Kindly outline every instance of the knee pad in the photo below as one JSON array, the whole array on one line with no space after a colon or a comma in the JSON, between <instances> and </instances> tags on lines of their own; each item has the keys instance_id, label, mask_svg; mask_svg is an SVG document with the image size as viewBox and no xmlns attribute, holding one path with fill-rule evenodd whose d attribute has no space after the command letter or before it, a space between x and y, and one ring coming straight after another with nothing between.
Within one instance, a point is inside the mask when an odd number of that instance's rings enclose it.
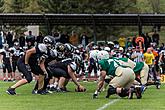
<instances>
[{"instance_id":1,"label":"knee pad","mask_svg":"<svg viewBox=\"0 0 165 110\"><path fill-rule=\"evenodd\" d=\"M116 94L116 88L112 87L114 86L109 85L108 93L111 95L114 94Z\"/></svg>"},{"instance_id":2,"label":"knee pad","mask_svg":"<svg viewBox=\"0 0 165 110\"><path fill-rule=\"evenodd\" d=\"M109 98L110 95L116 94L116 88L115 88L112 86L110 84L108 89L106 98Z\"/></svg>"},{"instance_id":3,"label":"knee pad","mask_svg":"<svg viewBox=\"0 0 165 110\"><path fill-rule=\"evenodd\" d=\"M125 97L129 95L128 94L129 89L123 88L121 89L121 93L117 94L121 97Z\"/></svg>"}]
</instances>

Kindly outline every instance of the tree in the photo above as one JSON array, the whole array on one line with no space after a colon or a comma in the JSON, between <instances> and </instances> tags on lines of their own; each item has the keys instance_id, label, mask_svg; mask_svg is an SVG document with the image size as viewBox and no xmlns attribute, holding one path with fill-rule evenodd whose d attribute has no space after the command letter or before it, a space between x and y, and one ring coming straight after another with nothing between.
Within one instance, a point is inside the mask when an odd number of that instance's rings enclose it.
<instances>
[{"instance_id":1,"label":"tree","mask_svg":"<svg viewBox=\"0 0 165 110\"><path fill-rule=\"evenodd\" d=\"M4 4L4 0L0 0L0 12L1 14L4 10L4 6L3 8Z\"/></svg>"},{"instance_id":2,"label":"tree","mask_svg":"<svg viewBox=\"0 0 165 110\"><path fill-rule=\"evenodd\" d=\"M9 11L16 13L24 13L24 9L29 6L29 0L11 0L11 5L10 3L11 10Z\"/></svg>"},{"instance_id":3,"label":"tree","mask_svg":"<svg viewBox=\"0 0 165 110\"><path fill-rule=\"evenodd\" d=\"M151 4L153 11L153 13L160 13L160 0L149 0Z\"/></svg>"}]
</instances>

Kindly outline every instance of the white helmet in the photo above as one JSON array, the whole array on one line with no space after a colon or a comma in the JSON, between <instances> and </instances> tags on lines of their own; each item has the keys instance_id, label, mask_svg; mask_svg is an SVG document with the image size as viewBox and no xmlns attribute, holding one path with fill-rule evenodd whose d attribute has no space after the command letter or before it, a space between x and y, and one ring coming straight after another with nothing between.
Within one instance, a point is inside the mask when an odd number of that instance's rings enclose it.
<instances>
[{"instance_id":1,"label":"white helmet","mask_svg":"<svg viewBox=\"0 0 165 110\"><path fill-rule=\"evenodd\" d=\"M97 61L97 57L99 50L91 50L89 53L89 58L93 58L96 62Z\"/></svg>"},{"instance_id":2,"label":"white helmet","mask_svg":"<svg viewBox=\"0 0 165 110\"><path fill-rule=\"evenodd\" d=\"M104 50L108 52L110 52L111 49L109 47L105 47Z\"/></svg>"},{"instance_id":3,"label":"white helmet","mask_svg":"<svg viewBox=\"0 0 165 110\"><path fill-rule=\"evenodd\" d=\"M119 47L119 51L123 51L122 52L125 50L121 47Z\"/></svg>"},{"instance_id":4,"label":"white helmet","mask_svg":"<svg viewBox=\"0 0 165 110\"><path fill-rule=\"evenodd\" d=\"M115 44L111 41L110 41L106 44L113 45Z\"/></svg>"},{"instance_id":5,"label":"white helmet","mask_svg":"<svg viewBox=\"0 0 165 110\"><path fill-rule=\"evenodd\" d=\"M49 36L45 36L43 40L43 41L44 44L48 44L53 45L55 42L55 38L52 36L47 35Z\"/></svg>"},{"instance_id":6,"label":"white helmet","mask_svg":"<svg viewBox=\"0 0 165 110\"><path fill-rule=\"evenodd\" d=\"M109 57L110 57L108 52L104 50L100 50L102 51L99 51L97 56L98 60L109 59Z\"/></svg>"}]
</instances>

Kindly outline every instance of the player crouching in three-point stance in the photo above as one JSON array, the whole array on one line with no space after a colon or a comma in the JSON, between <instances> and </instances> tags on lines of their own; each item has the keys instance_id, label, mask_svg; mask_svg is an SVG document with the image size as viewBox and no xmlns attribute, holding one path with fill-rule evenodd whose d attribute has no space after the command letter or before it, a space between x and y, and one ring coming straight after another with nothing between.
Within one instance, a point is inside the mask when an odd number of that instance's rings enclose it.
<instances>
[{"instance_id":1,"label":"player crouching in three-point stance","mask_svg":"<svg viewBox=\"0 0 165 110\"><path fill-rule=\"evenodd\" d=\"M98 60L101 60L99 61L100 71L100 81L98 83L97 89L93 95L93 98L97 98L100 91L103 86L106 75L110 75L112 78L112 79L109 84L109 88L108 89L106 98L109 98L110 95L117 94L121 97L129 96L127 97L130 98L132 97L132 89L131 87L135 79L135 75L132 69L128 67L124 67L122 66L113 59L109 59L109 55L108 52L104 51L100 51L98 54ZM141 94L138 95L141 97Z\"/></svg>"}]
</instances>

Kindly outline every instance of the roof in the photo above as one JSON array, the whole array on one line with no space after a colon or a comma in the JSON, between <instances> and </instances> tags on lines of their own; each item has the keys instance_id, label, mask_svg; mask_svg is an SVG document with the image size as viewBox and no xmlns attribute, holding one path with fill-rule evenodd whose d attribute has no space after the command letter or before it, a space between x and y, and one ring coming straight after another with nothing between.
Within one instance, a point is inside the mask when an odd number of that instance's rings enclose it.
<instances>
[{"instance_id":1,"label":"roof","mask_svg":"<svg viewBox=\"0 0 165 110\"><path fill-rule=\"evenodd\" d=\"M17 25L43 25L47 23L51 24L52 25L93 25L94 22L95 24L96 25L102 25L127 26L136 26L140 23L144 26L163 25L165 25L165 14L34 14L16 13L1 13L0 16L0 24Z\"/></svg>"}]
</instances>

